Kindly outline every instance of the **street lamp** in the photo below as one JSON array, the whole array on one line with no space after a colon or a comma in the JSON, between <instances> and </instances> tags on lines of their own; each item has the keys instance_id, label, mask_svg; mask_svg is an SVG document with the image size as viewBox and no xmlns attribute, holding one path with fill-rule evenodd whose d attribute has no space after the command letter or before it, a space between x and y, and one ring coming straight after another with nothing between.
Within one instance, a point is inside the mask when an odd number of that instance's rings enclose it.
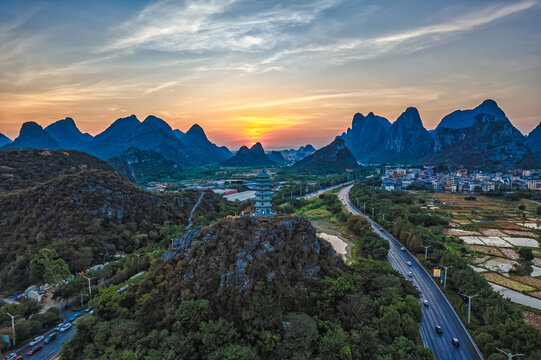
<instances>
[{"instance_id":1,"label":"street lamp","mask_svg":"<svg viewBox=\"0 0 541 360\"><path fill-rule=\"evenodd\" d=\"M428 248L432 247L430 246L424 246L423 244L423 246L425 249L425 259L427 259L427 252Z\"/></svg>"},{"instance_id":2,"label":"street lamp","mask_svg":"<svg viewBox=\"0 0 541 360\"><path fill-rule=\"evenodd\" d=\"M475 297L479 296L477 293L476 295L472 295L470 296L466 295L468 298L468 324L470 324L471 305L471 300Z\"/></svg>"},{"instance_id":3,"label":"street lamp","mask_svg":"<svg viewBox=\"0 0 541 360\"><path fill-rule=\"evenodd\" d=\"M88 280L89 295L89 299L90 301L92 297L91 296L91 280L95 277L87 277L83 275L84 278Z\"/></svg>"},{"instance_id":4,"label":"street lamp","mask_svg":"<svg viewBox=\"0 0 541 360\"><path fill-rule=\"evenodd\" d=\"M446 289L446 285L447 275L448 269L452 268L453 267L455 266L447 266L439 265L445 269L444 282L444 289Z\"/></svg>"},{"instance_id":5,"label":"street lamp","mask_svg":"<svg viewBox=\"0 0 541 360\"><path fill-rule=\"evenodd\" d=\"M13 340L13 346L15 347L16 342L15 338L15 334L14 319L18 317L20 317L20 315L11 315L11 314L6 312L6 315L10 316L12 321L12 329L13 337L12 342Z\"/></svg>"},{"instance_id":6,"label":"street lamp","mask_svg":"<svg viewBox=\"0 0 541 360\"><path fill-rule=\"evenodd\" d=\"M372 219L374 219L374 208L372 208Z\"/></svg>"},{"instance_id":7,"label":"street lamp","mask_svg":"<svg viewBox=\"0 0 541 360\"><path fill-rule=\"evenodd\" d=\"M502 350L502 349L497 348L495 349L501 352L507 356L508 358L508 360L510 360L514 357L520 356L524 356L524 354L514 354L508 353Z\"/></svg>"}]
</instances>

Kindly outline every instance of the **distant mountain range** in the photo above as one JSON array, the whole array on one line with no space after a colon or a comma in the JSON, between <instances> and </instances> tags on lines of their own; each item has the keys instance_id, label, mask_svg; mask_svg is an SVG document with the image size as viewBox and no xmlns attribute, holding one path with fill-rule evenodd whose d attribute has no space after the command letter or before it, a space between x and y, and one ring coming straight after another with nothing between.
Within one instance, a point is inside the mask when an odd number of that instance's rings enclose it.
<instances>
[{"instance_id":1,"label":"distant mountain range","mask_svg":"<svg viewBox=\"0 0 541 360\"><path fill-rule=\"evenodd\" d=\"M408 107L393 124L388 120L371 112L365 116L359 113L354 115L351 128L339 136L357 161L364 163L445 164L455 167L464 167L487 170L506 170L512 168L535 168L541 166L541 124L527 136L523 136L512 124L494 100L485 100L482 104L471 110L457 110L444 117L435 130L427 131L416 108ZM142 122L134 115L116 120L102 133L93 137L80 131L73 120L68 117L43 128L35 122L27 122L22 125L19 136L12 141L0 133L0 150L29 148L40 149L72 149L86 152L111 162L120 171L137 179L149 174L162 174L168 169L179 175L185 167L215 164L226 166L265 166L294 164L316 153L316 149L311 145L302 146L298 149L265 152L260 142L249 148L243 145L235 155L224 146L218 146L210 141L201 127L195 124L185 133L177 129L173 130L164 120L151 115ZM301 163L309 169L324 168L331 165L321 154L309 161L322 161L321 165ZM349 165L340 163L329 168L342 168ZM342 146L334 141L331 149ZM160 169L151 169L154 163Z\"/></svg>"},{"instance_id":2,"label":"distant mountain range","mask_svg":"<svg viewBox=\"0 0 541 360\"><path fill-rule=\"evenodd\" d=\"M541 163L541 130L539 126L527 137L523 136L511 123L504 113L493 100L486 100L481 104L472 110L457 110L444 117L434 131L427 131L424 127L417 109L410 107L392 124L385 118L369 113L366 117L361 114L356 114L353 119L352 126L340 136L350 149L357 160L364 163L416 163L433 165L443 162L456 167L464 167L487 170L506 170L512 168L532 168L539 167Z\"/></svg>"}]
</instances>

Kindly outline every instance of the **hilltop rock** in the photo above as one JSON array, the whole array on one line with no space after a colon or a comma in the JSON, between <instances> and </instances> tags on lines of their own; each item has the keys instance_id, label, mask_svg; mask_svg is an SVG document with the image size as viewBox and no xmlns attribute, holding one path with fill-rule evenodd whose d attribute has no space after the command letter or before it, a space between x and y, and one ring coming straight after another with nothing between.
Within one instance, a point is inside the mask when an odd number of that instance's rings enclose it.
<instances>
[{"instance_id":1,"label":"hilltop rock","mask_svg":"<svg viewBox=\"0 0 541 360\"><path fill-rule=\"evenodd\" d=\"M526 141L528 145L536 157L537 160L540 165L541 163L541 123L533 130L532 130L528 136Z\"/></svg>"},{"instance_id":2,"label":"hilltop rock","mask_svg":"<svg viewBox=\"0 0 541 360\"><path fill-rule=\"evenodd\" d=\"M308 220L301 218L278 217L272 218L241 217L221 219L216 225L200 230L189 231L181 238L174 240L175 244L179 283L175 285L187 290L183 294L183 298L214 298L227 289L234 289L240 292L248 292L261 283L282 283L294 279L300 284L304 281L320 279L329 274L339 272L343 265L328 243L319 239L316 235L315 229ZM164 258L171 259L167 254Z\"/></svg>"}]
</instances>

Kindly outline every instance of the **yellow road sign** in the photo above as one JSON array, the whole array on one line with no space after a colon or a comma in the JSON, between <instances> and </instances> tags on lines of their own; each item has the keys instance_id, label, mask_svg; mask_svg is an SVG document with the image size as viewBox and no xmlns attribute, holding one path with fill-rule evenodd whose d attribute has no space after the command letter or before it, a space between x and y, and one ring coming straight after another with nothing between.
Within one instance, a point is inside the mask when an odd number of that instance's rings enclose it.
<instances>
[{"instance_id":1,"label":"yellow road sign","mask_svg":"<svg viewBox=\"0 0 541 360\"><path fill-rule=\"evenodd\" d=\"M436 277L440 277L441 275L441 269L433 269L433 276Z\"/></svg>"}]
</instances>

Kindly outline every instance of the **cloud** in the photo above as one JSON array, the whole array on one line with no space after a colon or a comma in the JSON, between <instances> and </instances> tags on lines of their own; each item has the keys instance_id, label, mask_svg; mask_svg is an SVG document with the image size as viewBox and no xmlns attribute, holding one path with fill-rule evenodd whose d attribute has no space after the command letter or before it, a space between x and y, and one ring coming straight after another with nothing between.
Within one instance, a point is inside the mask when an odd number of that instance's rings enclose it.
<instances>
[{"instance_id":1,"label":"cloud","mask_svg":"<svg viewBox=\"0 0 541 360\"><path fill-rule=\"evenodd\" d=\"M287 35L285 29L297 25L308 24L323 11L336 5L339 0L321 0L300 5L290 4L286 7L276 5L270 9L262 8L250 14L237 14L234 8L238 0L216 0L198 1L193 0L183 4L172 1L160 1L144 8L136 17L121 25L115 32L123 34L105 46L101 50L106 51L138 48L165 51L187 51L197 53L212 51L255 51L273 48L277 42L282 42ZM270 1L266 6L274 4Z\"/></svg>"}]
</instances>

